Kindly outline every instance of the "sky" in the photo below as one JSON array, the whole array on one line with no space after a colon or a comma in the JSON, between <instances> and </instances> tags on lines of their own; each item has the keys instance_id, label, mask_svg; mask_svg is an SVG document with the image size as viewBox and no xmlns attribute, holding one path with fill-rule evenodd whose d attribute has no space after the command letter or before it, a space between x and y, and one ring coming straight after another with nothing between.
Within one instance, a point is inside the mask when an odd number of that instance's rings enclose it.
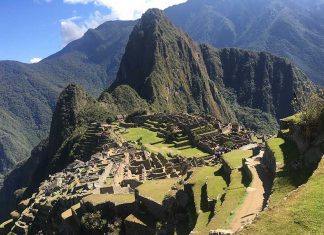
<instances>
[{"instance_id":1,"label":"sky","mask_svg":"<svg viewBox=\"0 0 324 235\"><path fill-rule=\"evenodd\" d=\"M27 63L35 63L60 50L70 42L81 37L90 28L95 28L105 21L112 20L131 20L139 18L147 9L154 7L164 9L170 6L186 2L186 0L0 0L0 60L14 60Z\"/></svg>"}]
</instances>

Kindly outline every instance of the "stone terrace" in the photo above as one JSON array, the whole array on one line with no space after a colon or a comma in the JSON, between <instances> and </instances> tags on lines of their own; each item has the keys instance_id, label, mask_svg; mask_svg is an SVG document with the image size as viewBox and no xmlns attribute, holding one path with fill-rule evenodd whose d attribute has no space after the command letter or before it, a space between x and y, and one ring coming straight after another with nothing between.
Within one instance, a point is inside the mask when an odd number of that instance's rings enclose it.
<instances>
[{"instance_id":1,"label":"stone terrace","mask_svg":"<svg viewBox=\"0 0 324 235\"><path fill-rule=\"evenodd\" d=\"M222 123L213 116L205 115L174 114L168 114L161 113L157 114L134 117L132 121L152 131L157 132L159 137L165 137L168 128L172 127L172 131L176 134L174 142L175 147L181 147L190 144L195 146L202 150L211 154L214 154L218 151L228 151L239 148L252 142L251 137L251 133L238 125L229 123L225 124Z\"/></svg>"}]
</instances>

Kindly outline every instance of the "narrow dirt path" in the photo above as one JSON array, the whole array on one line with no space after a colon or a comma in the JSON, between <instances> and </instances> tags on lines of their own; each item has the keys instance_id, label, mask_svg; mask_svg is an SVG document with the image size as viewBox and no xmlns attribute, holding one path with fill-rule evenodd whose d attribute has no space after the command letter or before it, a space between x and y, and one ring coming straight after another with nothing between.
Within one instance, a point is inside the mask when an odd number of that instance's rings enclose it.
<instances>
[{"instance_id":1,"label":"narrow dirt path","mask_svg":"<svg viewBox=\"0 0 324 235\"><path fill-rule=\"evenodd\" d=\"M260 152L260 154L252 159L248 159L248 164L253 176L253 180L251 184L247 189L247 195L243 203L235 215L233 220L231 224L231 229L234 233L238 231L244 226L251 223L259 212L262 211L264 200L264 196L265 192L264 185L256 169L260 164L260 159L263 155L263 152Z\"/></svg>"}]
</instances>

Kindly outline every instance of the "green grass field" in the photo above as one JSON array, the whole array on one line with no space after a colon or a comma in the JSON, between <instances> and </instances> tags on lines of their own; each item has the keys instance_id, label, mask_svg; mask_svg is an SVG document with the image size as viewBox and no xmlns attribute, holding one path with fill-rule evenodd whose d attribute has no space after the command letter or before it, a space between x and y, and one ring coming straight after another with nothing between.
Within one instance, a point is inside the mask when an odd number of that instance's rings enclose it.
<instances>
[{"instance_id":1,"label":"green grass field","mask_svg":"<svg viewBox=\"0 0 324 235\"><path fill-rule=\"evenodd\" d=\"M174 178L170 179L166 179L158 180L146 181L141 185L137 188L140 194L141 195L148 198L152 198L155 201L162 204L163 200L170 190L173 185L177 183L178 179Z\"/></svg>"},{"instance_id":2,"label":"green grass field","mask_svg":"<svg viewBox=\"0 0 324 235\"><path fill-rule=\"evenodd\" d=\"M218 196L223 194L224 193L224 189L227 187L226 183L222 177L221 176L217 176L211 175L213 176L208 176L207 185L208 198L213 199L217 199Z\"/></svg>"},{"instance_id":3,"label":"green grass field","mask_svg":"<svg viewBox=\"0 0 324 235\"><path fill-rule=\"evenodd\" d=\"M169 144L165 143L163 138L161 138L157 137L157 133L144 128L129 128L125 134L121 134L122 138L128 141L136 141L142 138L141 141L144 146L148 151L156 153L160 153L164 155L165 156L169 153L173 154L174 155L180 155L184 157L201 157L206 156L209 154L203 152L198 149L191 146L180 147L178 148L174 147L174 144Z\"/></svg>"},{"instance_id":4,"label":"green grass field","mask_svg":"<svg viewBox=\"0 0 324 235\"><path fill-rule=\"evenodd\" d=\"M242 165L242 159L244 158L248 158L253 156L253 151L251 150L236 150L232 151L223 155L223 157L229 164L232 168L240 168Z\"/></svg>"}]
</instances>

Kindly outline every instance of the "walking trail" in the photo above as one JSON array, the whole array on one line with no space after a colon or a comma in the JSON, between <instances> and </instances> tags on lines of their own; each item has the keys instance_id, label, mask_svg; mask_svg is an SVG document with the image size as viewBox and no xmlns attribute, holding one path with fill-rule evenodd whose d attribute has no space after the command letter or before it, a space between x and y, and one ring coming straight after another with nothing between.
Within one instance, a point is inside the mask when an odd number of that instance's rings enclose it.
<instances>
[{"instance_id":1,"label":"walking trail","mask_svg":"<svg viewBox=\"0 0 324 235\"><path fill-rule=\"evenodd\" d=\"M231 229L233 232L237 232L246 225L251 223L259 212L262 211L265 197L266 193L264 192L268 190L263 186L271 185L267 183L269 182L264 182L270 180L265 173L260 163L260 160L263 155L263 151L261 151L259 155L255 157L248 160L249 169L251 170L253 177L252 183L247 189L247 195L242 205L239 209L235 215L231 224Z\"/></svg>"}]
</instances>

